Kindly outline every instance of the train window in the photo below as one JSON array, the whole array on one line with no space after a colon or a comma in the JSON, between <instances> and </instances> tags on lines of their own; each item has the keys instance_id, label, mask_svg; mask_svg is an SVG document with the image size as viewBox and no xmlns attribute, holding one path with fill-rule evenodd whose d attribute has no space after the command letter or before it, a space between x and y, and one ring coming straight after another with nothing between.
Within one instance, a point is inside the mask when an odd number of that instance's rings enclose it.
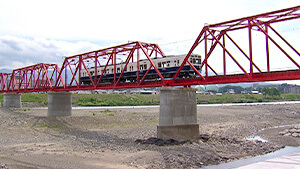
<instances>
[{"instance_id":1,"label":"train window","mask_svg":"<svg viewBox=\"0 0 300 169\"><path fill-rule=\"evenodd\" d=\"M158 68L162 67L161 66L161 62L158 62Z\"/></svg>"},{"instance_id":2,"label":"train window","mask_svg":"<svg viewBox=\"0 0 300 169\"><path fill-rule=\"evenodd\" d=\"M114 73L114 69L110 70L113 72L111 73Z\"/></svg>"},{"instance_id":3,"label":"train window","mask_svg":"<svg viewBox=\"0 0 300 169\"><path fill-rule=\"evenodd\" d=\"M201 59L196 59L196 64L201 64Z\"/></svg>"},{"instance_id":4,"label":"train window","mask_svg":"<svg viewBox=\"0 0 300 169\"><path fill-rule=\"evenodd\" d=\"M147 64L145 64L144 67L145 71L147 68Z\"/></svg>"},{"instance_id":5,"label":"train window","mask_svg":"<svg viewBox=\"0 0 300 169\"><path fill-rule=\"evenodd\" d=\"M127 71L127 67L125 67L124 70L125 73Z\"/></svg>"},{"instance_id":6,"label":"train window","mask_svg":"<svg viewBox=\"0 0 300 169\"><path fill-rule=\"evenodd\" d=\"M106 70L107 74L109 74L109 69Z\"/></svg>"},{"instance_id":7,"label":"train window","mask_svg":"<svg viewBox=\"0 0 300 169\"><path fill-rule=\"evenodd\" d=\"M170 65L170 61L167 61L167 67L171 66Z\"/></svg>"},{"instance_id":8,"label":"train window","mask_svg":"<svg viewBox=\"0 0 300 169\"><path fill-rule=\"evenodd\" d=\"M120 68L117 68L117 73L120 73Z\"/></svg>"},{"instance_id":9,"label":"train window","mask_svg":"<svg viewBox=\"0 0 300 169\"><path fill-rule=\"evenodd\" d=\"M166 64L166 62L162 62L162 67L164 68Z\"/></svg>"}]
</instances>

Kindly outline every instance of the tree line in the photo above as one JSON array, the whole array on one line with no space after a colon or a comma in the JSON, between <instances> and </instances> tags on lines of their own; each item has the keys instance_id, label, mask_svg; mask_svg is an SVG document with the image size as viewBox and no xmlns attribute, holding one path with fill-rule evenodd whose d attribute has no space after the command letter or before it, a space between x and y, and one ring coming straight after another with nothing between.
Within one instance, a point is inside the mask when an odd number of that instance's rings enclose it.
<instances>
[{"instance_id":1,"label":"tree line","mask_svg":"<svg viewBox=\"0 0 300 169\"><path fill-rule=\"evenodd\" d=\"M228 92L229 89L233 89L234 90L236 94L240 94L243 91L247 91L249 93L255 89L253 87L250 87L244 88L240 86L227 85L223 87L221 87L219 88L219 92L224 93ZM258 91L264 95L265 96L280 96L281 92L284 93L283 92L283 88L282 91L281 90L274 87L270 88L269 87L266 87L262 88L258 88L254 90Z\"/></svg>"}]
</instances>

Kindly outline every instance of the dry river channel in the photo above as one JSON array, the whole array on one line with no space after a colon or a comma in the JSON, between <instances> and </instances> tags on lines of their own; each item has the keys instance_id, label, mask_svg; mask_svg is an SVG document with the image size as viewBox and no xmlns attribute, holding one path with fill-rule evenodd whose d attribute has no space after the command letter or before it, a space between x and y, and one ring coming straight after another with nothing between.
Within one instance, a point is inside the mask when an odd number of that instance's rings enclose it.
<instances>
[{"instance_id":1,"label":"dry river channel","mask_svg":"<svg viewBox=\"0 0 300 169\"><path fill-rule=\"evenodd\" d=\"M47 109L35 108L30 103L23 103L23 109L8 109L0 108L0 168L23 169L46 168L105 168L109 169L114 168L200 168L210 165L214 165L273 152L288 146L300 146L300 137L297 133L300 122L300 103L284 104L240 105L224 106L220 105L198 106L197 110L200 127L200 133L198 139L181 142L174 140L161 140L156 138L156 129L158 124L159 106L125 108L101 107L91 109L87 108L73 108L72 116L62 117L47 117ZM252 138L261 138L261 140L251 139Z\"/></svg>"}]
</instances>

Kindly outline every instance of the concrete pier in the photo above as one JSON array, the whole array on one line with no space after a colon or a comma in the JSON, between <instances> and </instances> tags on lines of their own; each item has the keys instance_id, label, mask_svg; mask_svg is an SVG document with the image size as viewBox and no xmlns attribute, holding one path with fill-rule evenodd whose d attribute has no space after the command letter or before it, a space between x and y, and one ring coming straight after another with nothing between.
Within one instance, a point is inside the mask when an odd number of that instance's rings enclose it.
<instances>
[{"instance_id":1,"label":"concrete pier","mask_svg":"<svg viewBox=\"0 0 300 169\"><path fill-rule=\"evenodd\" d=\"M72 113L72 102L71 93L69 92L49 92L48 95L48 116L56 116L54 117L61 116L70 116Z\"/></svg>"},{"instance_id":2,"label":"concrete pier","mask_svg":"<svg viewBox=\"0 0 300 169\"><path fill-rule=\"evenodd\" d=\"M197 110L196 93L196 89L188 88L161 88L160 93L160 106L159 125L157 128L157 138L168 139L184 140L195 139L199 137L199 124L197 124Z\"/></svg>"},{"instance_id":3,"label":"concrete pier","mask_svg":"<svg viewBox=\"0 0 300 169\"><path fill-rule=\"evenodd\" d=\"M21 94L19 93L4 93L3 96L3 107L6 108L21 108Z\"/></svg>"}]
</instances>

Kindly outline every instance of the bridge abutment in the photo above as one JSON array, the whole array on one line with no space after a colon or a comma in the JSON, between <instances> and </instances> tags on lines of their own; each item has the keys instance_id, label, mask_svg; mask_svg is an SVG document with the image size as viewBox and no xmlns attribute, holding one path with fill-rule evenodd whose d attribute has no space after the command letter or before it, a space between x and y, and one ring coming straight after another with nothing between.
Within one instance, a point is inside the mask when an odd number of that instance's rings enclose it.
<instances>
[{"instance_id":1,"label":"bridge abutment","mask_svg":"<svg viewBox=\"0 0 300 169\"><path fill-rule=\"evenodd\" d=\"M196 139L199 135L199 124L197 124L197 110L196 93L196 89L188 88L161 88L160 93L160 103L159 126L157 126L157 137L164 139L170 139L183 140Z\"/></svg>"},{"instance_id":2,"label":"bridge abutment","mask_svg":"<svg viewBox=\"0 0 300 169\"><path fill-rule=\"evenodd\" d=\"M48 116L56 116L54 117L61 116L70 116L72 113L72 100L71 93L69 92L49 92L48 95Z\"/></svg>"},{"instance_id":3,"label":"bridge abutment","mask_svg":"<svg viewBox=\"0 0 300 169\"><path fill-rule=\"evenodd\" d=\"M19 93L4 93L3 96L3 107L6 108L21 108L21 94Z\"/></svg>"}]
</instances>

